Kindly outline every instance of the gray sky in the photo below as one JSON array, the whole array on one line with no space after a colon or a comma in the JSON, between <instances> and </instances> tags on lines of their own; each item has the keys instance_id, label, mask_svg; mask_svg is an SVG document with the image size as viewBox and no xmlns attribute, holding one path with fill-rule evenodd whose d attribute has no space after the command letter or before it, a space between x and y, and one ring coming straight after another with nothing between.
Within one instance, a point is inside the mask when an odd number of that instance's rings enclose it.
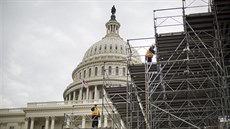
<instances>
[{"instance_id":1,"label":"gray sky","mask_svg":"<svg viewBox=\"0 0 230 129\"><path fill-rule=\"evenodd\" d=\"M1 70L0 81L0 108L25 107L28 102L63 101L63 91L72 81L71 75L73 71L81 61L87 49L95 43L105 36L106 31L105 24L110 18L111 8L114 4L117 10L116 15L117 21L121 23L120 31L120 35L125 41L130 38L149 37L154 37L153 10L161 8L178 7L182 5L181 0L0 0L0 44L1 42L0 51L1 55L0 66Z\"/></svg>"}]
</instances>

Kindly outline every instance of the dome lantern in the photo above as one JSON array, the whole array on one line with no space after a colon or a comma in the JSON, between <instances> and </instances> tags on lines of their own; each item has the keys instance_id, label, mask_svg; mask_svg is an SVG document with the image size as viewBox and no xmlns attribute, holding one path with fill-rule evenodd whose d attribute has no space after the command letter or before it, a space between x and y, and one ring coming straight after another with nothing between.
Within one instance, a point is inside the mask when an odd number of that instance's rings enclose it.
<instances>
[{"instance_id":1,"label":"dome lantern","mask_svg":"<svg viewBox=\"0 0 230 129\"><path fill-rule=\"evenodd\" d=\"M113 6L111 10L111 14L112 12L111 18L106 24L107 32L106 36L118 36L119 38L119 33L120 23L116 21L116 15L115 17L116 9L114 5Z\"/></svg>"}]
</instances>

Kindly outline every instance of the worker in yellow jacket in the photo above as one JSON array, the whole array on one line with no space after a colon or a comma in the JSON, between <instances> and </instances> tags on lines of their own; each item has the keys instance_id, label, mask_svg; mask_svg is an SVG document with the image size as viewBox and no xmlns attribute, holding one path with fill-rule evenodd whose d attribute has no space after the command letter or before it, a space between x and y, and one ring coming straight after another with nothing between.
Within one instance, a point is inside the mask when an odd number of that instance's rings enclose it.
<instances>
[{"instance_id":1,"label":"worker in yellow jacket","mask_svg":"<svg viewBox=\"0 0 230 129\"><path fill-rule=\"evenodd\" d=\"M153 45L151 46L150 47L147 51L145 56L146 58L147 63L148 62L152 62L152 58L155 53L155 49L154 51L155 46Z\"/></svg>"},{"instance_id":2,"label":"worker in yellow jacket","mask_svg":"<svg viewBox=\"0 0 230 129\"><path fill-rule=\"evenodd\" d=\"M94 107L91 108L92 114L92 128L96 127L97 128L98 127L98 123L100 115L100 112L96 104L95 103Z\"/></svg>"}]
</instances>

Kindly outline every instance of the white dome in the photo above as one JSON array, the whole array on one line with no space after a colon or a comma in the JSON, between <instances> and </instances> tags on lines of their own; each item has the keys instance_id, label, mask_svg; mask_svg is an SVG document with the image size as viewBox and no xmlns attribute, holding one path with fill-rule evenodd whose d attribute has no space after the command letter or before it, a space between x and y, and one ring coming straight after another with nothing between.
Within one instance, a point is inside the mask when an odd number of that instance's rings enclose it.
<instances>
[{"instance_id":1,"label":"white dome","mask_svg":"<svg viewBox=\"0 0 230 129\"><path fill-rule=\"evenodd\" d=\"M64 98L69 98L67 97L75 91L79 94L79 90L81 89L82 80L86 80L90 84L90 88L94 87L95 86L99 86L99 87L103 85L103 69L107 72L110 77L110 82L111 82L116 85L126 85L127 81L127 77L126 73L128 69L127 68L127 60L128 54L127 50L128 46L126 42L119 36L119 30L120 24L116 21L115 16L116 15L112 15L110 20L106 23L107 32L106 36L99 41L93 44L86 52L82 60L79 64L74 70L72 74L72 76L73 82L68 86L64 92ZM134 56L136 57L132 59L133 63L141 63L141 59L139 57L141 56ZM131 50L134 51L133 55L139 55L137 51Z\"/></svg>"},{"instance_id":2,"label":"white dome","mask_svg":"<svg viewBox=\"0 0 230 129\"><path fill-rule=\"evenodd\" d=\"M101 40L92 45L86 52L82 61L83 62L87 60L88 59L89 59L94 56L96 57L97 56L107 54L105 55L110 54L116 54L120 55L120 54L124 55L128 55L127 54L126 50L127 48L126 42L122 40L122 38L115 36L117 37L111 36L107 36L105 37Z\"/></svg>"},{"instance_id":3,"label":"white dome","mask_svg":"<svg viewBox=\"0 0 230 129\"><path fill-rule=\"evenodd\" d=\"M119 31L120 23L115 20L117 19L113 19L111 18L109 22L106 23L107 31L107 32L106 36L99 41L94 44L87 50L81 63L81 64L84 63L89 62L94 60L94 58L101 57L109 55L113 55L115 56L127 58L128 54L127 49L128 45L127 44L119 35ZM140 56L137 55L139 55L137 51L133 50L134 52L133 54L138 56L133 56L136 57L133 62L141 62Z\"/></svg>"}]
</instances>

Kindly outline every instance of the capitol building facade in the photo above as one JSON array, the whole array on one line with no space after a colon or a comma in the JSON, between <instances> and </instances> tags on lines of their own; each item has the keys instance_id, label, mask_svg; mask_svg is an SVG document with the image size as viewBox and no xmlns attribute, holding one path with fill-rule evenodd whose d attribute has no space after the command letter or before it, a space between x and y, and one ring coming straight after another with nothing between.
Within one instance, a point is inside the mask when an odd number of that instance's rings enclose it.
<instances>
[{"instance_id":1,"label":"capitol building facade","mask_svg":"<svg viewBox=\"0 0 230 129\"><path fill-rule=\"evenodd\" d=\"M86 51L82 61L78 65L72 72L72 76L73 82L67 86L63 94L64 101L52 102L39 102L27 103L27 107L23 108L5 109L0 109L0 129L49 129L90 128L92 123L91 118L91 107L95 104L97 104L99 108L101 113L101 117L99 121L99 127L108 128L125 128L123 121L119 119L119 115L116 110L112 103L107 96L103 86L107 83L114 85L126 85L129 80L127 77L127 62L126 64L127 56L127 44L119 35L119 30L120 24L116 20L114 13L112 13L111 18L106 24L106 35L99 41L95 43ZM133 59L134 63L140 63L141 61L139 58ZM83 81L89 86L82 86ZM117 119L113 119L116 117Z\"/></svg>"}]
</instances>

